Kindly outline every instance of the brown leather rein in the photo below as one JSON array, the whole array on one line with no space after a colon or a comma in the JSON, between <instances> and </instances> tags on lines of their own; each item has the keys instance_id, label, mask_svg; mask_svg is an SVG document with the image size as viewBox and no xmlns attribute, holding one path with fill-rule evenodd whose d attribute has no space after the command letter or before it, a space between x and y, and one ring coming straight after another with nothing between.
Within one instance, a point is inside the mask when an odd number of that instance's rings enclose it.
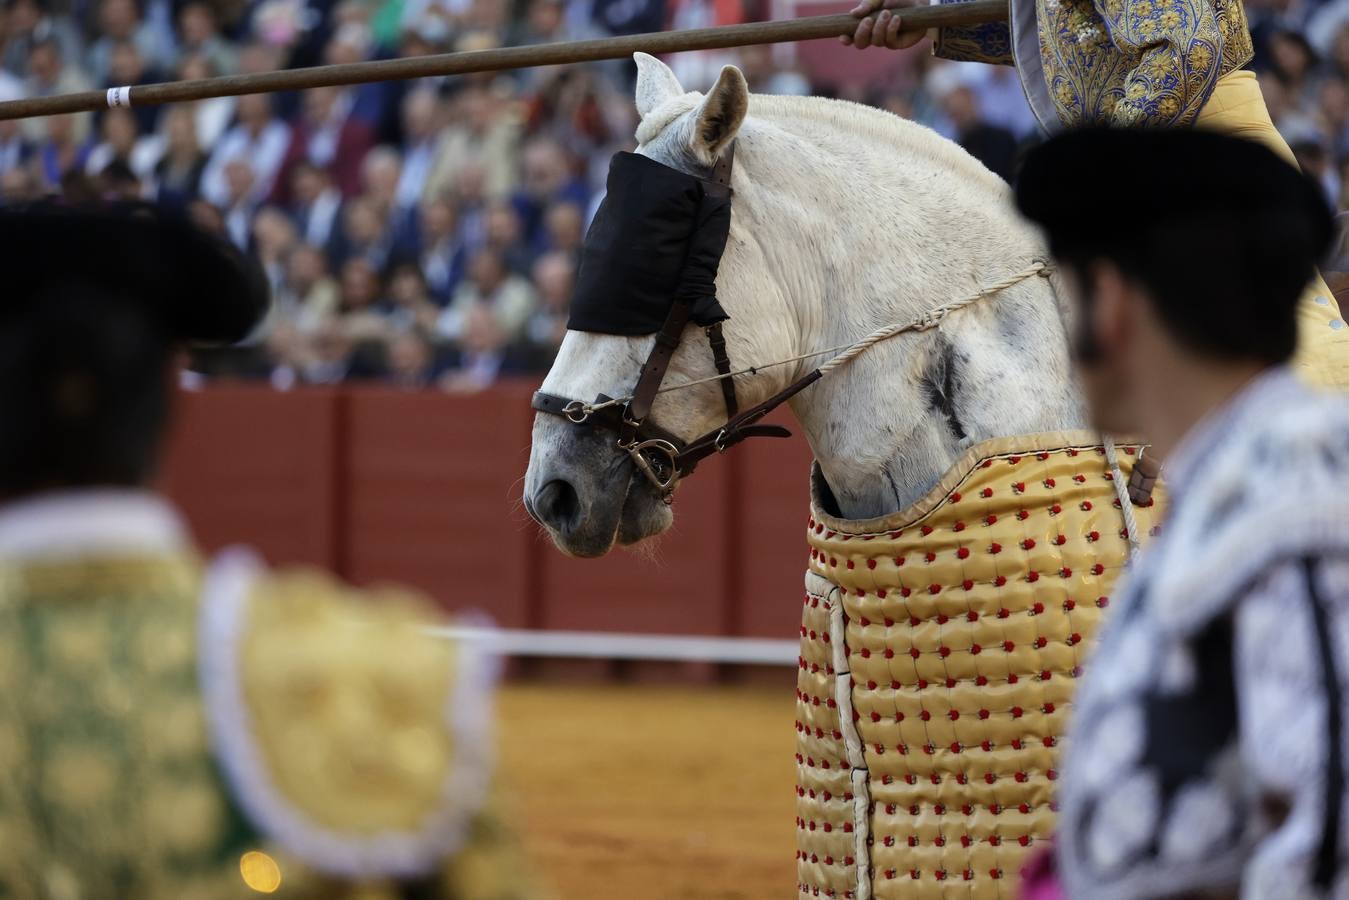
<instances>
[{"instance_id":1,"label":"brown leather rein","mask_svg":"<svg viewBox=\"0 0 1349 900\"><path fill-rule=\"evenodd\" d=\"M750 437L790 437L791 432L781 426L756 424L766 415L822 376L816 369L773 396L741 412L721 322L704 328L718 374L728 417L725 424L688 442L649 421L651 409L691 316L692 302L676 300L664 321L628 401L623 405L601 394L592 404L540 391L534 394L531 405L538 412L560 416L575 424L612 430L618 434L616 446L628 454L637 468L669 504L678 481L692 473L701 460L714 453L720 453ZM733 142L715 163L710 180L729 188L735 152Z\"/></svg>"}]
</instances>

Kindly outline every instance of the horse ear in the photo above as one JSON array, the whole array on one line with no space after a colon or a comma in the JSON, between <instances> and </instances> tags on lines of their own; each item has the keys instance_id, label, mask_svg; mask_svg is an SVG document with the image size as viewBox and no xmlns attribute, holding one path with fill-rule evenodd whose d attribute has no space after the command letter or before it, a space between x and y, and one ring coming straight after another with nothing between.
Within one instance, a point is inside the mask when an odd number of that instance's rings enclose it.
<instances>
[{"instance_id":1,"label":"horse ear","mask_svg":"<svg viewBox=\"0 0 1349 900\"><path fill-rule=\"evenodd\" d=\"M749 91L747 83L741 71L733 66L724 66L716 83L708 93L697 111L693 141L695 153L703 158L703 162L711 164L736 136L748 109Z\"/></svg>"},{"instance_id":2,"label":"horse ear","mask_svg":"<svg viewBox=\"0 0 1349 900\"><path fill-rule=\"evenodd\" d=\"M638 113L643 118L667 100L682 95L684 91L673 71L664 63L655 57L645 53L639 52L634 54L634 60L638 68L638 73L635 96Z\"/></svg>"}]
</instances>

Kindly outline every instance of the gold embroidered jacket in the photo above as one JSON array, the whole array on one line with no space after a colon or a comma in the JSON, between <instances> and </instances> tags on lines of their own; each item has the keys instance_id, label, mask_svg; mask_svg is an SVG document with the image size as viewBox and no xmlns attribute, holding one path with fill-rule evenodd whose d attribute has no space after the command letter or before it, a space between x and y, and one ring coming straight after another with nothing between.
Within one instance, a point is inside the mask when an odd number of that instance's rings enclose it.
<instances>
[{"instance_id":1,"label":"gold embroidered jacket","mask_svg":"<svg viewBox=\"0 0 1349 900\"><path fill-rule=\"evenodd\" d=\"M1033 110L1045 130L1088 124L1167 126L1192 125L1220 77L1247 64L1254 50L1241 0L1012 0L1010 22L940 30L934 53L947 59L1016 65Z\"/></svg>"},{"instance_id":2,"label":"gold embroidered jacket","mask_svg":"<svg viewBox=\"0 0 1349 900\"><path fill-rule=\"evenodd\" d=\"M416 596L351 591L320 572L269 573L250 553L225 555L205 570L184 540L141 540L173 534L172 515L161 502L143 495L118 501L97 548L18 547L56 524L80 530L71 516L0 514L0 898L226 900L269 894L285 898L394 898L413 891L428 898L523 900L540 896L524 884L517 850L490 797L490 674L467 646L423 634L427 606ZM90 522L100 517L81 501L73 506Z\"/></svg>"}]
</instances>

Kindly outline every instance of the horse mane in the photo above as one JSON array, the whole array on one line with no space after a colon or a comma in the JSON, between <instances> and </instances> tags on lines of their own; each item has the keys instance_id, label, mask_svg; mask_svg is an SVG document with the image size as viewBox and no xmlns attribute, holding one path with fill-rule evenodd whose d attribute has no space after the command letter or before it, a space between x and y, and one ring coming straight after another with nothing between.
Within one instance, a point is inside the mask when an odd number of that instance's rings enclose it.
<instances>
[{"instance_id":1,"label":"horse mane","mask_svg":"<svg viewBox=\"0 0 1349 900\"><path fill-rule=\"evenodd\" d=\"M904 159L923 159L967 183L1003 194L1010 190L1007 183L955 143L944 138L931 129L884 110L850 101L808 96L751 94L746 125L752 126L756 120L769 123L789 133L793 131L790 124L805 121L822 127L832 133L844 133L902 150Z\"/></svg>"}]
</instances>

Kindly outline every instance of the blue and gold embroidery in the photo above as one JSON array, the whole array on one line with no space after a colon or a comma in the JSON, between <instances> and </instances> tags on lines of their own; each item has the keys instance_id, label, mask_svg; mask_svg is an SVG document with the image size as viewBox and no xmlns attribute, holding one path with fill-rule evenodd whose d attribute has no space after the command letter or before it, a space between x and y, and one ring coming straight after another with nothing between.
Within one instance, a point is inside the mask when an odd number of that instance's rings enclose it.
<instances>
[{"instance_id":1,"label":"blue and gold embroidery","mask_svg":"<svg viewBox=\"0 0 1349 900\"><path fill-rule=\"evenodd\" d=\"M1100 124L1155 126L1192 125L1220 77L1250 61L1253 51L1244 9L1237 0L1035 0L1041 61L1049 94L1063 125ZM942 29L934 53L945 58L996 63L1012 62L1009 28L1001 25Z\"/></svg>"},{"instance_id":2,"label":"blue and gold embroidery","mask_svg":"<svg viewBox=\"0 0 1349 900\"><path fill-rule=\"evenodd\" d=\"M964 27L939 29L934 52L939 56L950 60L981 62L993 64L1014 65L1015 61L1011 44L1010 28L1007 22L1000 22Z\"/></svg>"}]
</instances>

